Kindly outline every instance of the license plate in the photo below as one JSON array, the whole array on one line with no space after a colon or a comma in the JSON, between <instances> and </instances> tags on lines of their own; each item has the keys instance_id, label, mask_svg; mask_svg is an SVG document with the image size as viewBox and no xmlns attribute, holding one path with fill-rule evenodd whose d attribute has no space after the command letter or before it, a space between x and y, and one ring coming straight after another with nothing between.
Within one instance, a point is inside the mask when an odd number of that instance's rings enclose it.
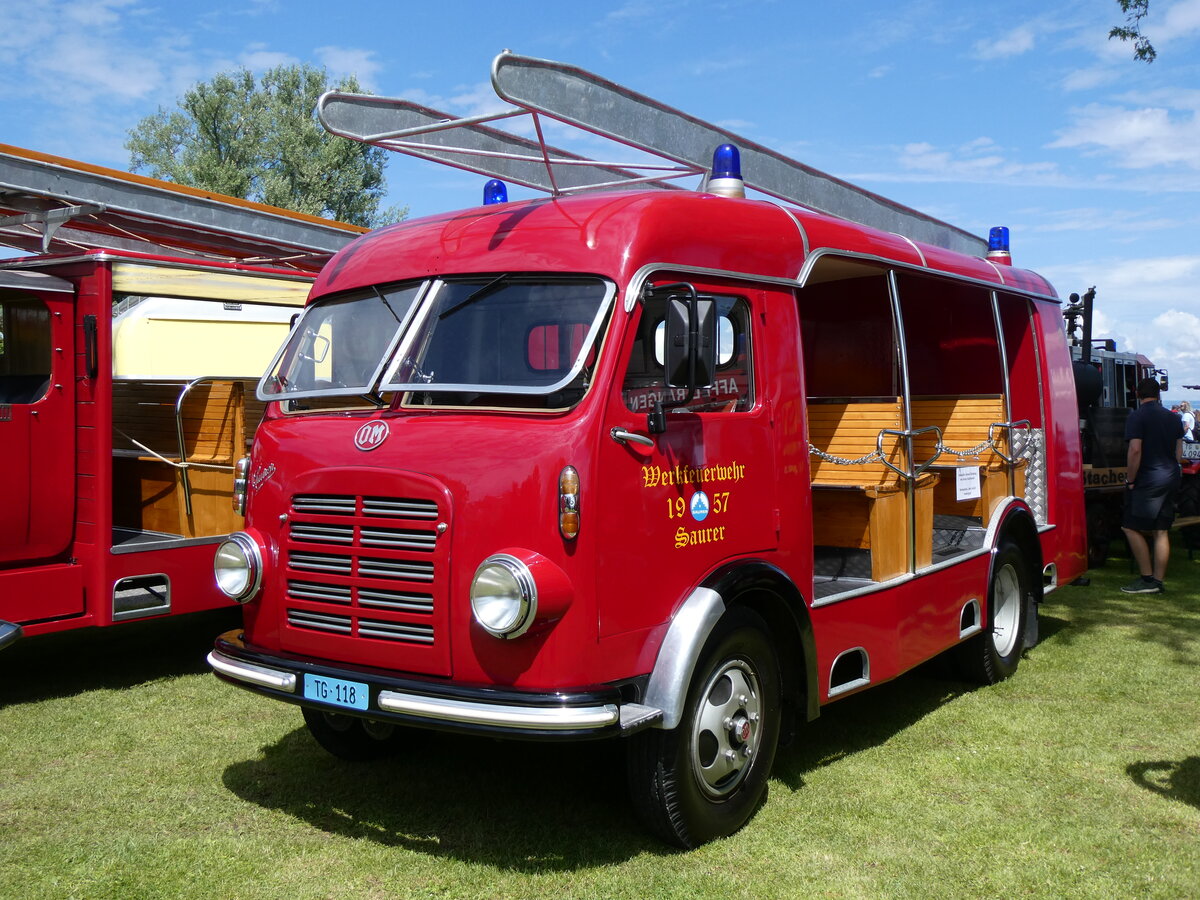
<instances>
[{"instance_id":1,"label":"license plate","mask_svg":"<svg viewBox=\"0 0 1200 900\"><path fill-rule=\"evenodd\" d=\"M1183 445L1183 457L1189 459L1195 459L1200 458L1200 442L1185 442Z\"/></svg>"},{"instance_id":2,"label":"license plate","mask_svg":"<svg viewBox=\"0 0 1200 900\"><path fill-rule=\"evenodd\" d=\"M363 683L321 676L306 674L304 678L304 698L340 707L364 710L368 709L369 687Z\"/></svg>"}]
</instances>

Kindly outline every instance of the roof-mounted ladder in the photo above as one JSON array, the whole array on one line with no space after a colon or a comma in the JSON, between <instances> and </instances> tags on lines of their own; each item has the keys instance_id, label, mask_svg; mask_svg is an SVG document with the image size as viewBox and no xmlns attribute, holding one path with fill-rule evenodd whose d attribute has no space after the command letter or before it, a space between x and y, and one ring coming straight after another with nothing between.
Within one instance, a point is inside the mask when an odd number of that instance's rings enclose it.
<instances>
[{"instance_id":1,"label":"roof-mounted ladder","mask_svg":"<svg viewBox=\"0 0 1200 900\"><path fill-rule=\"evenodd\" d=\"M367 229L175 184L0 144L0 245L35 253L68 253L94 249L144 252L289 266L311 272L318 270L331 255Z\"/></svg>"},{"instance_id":2,"label":"roof-mounted ladder","mask_svg":"<svg viewBox=\"0 0 1200 900\"><path fill-rule=\"evenodd\" d=\"M977 256L985 254L988 243L980 237L783 156L756 143L593 74L562 63L519 56L506 51L493 60L491 79L497 96L511 106L499 113L458 118L407 100L331 92L319 99L318 118L331 133L553 194L639 185L669 189L678 187L672 180L691 175L707 176L714 148L726 142L739 147L746 186L777 199L937 246ZM543 117L663 159L667 164L600 162L548 145L544 140ZM531 116L536 141L490 127L486 123Z\"/></svg>"}]
</instances>

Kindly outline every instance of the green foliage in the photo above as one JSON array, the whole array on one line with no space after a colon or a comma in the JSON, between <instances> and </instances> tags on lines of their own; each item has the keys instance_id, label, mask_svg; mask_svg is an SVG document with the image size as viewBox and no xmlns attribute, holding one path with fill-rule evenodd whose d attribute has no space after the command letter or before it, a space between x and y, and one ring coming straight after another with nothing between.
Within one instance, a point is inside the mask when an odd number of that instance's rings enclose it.
<instances>
[{"instance_id":1,"label":"green foliage","mask_svg":"<svg viewBox=\"0 0 1200 900\"><path fill-rule=\"evenodd\" d=\"M1123 41L1132 41L1134 45L1134 58L1151 64L1157 57L1156 51L1148 39L1141 32L1141 19L1148 15L1149 0L1116 0L1126 18L1126 26L1115 26L1110 30L1109 39L1117 38Z\"/></svg>"},{"instance_id":2,"label":"green foliage","mask_svg":"<svg viewBox=\"0 0 1200 900\"><path fill-rule=\"evenodd\" d=\"M188 90L173 111L162 110L142 120L130 133L125 147L131 152L131 169L161 179L310 214L371 227L401 220L408 210L392 208L380 212L378 206L387 189L383 172L387 151L327 134L315 119L315 104L322 93L328 89L362 92L353 76L331 86L324 69L307 65L278 66L264 73L258 83L249 70L223 73Z\"/></svg>"},{"instance_id":3,"label":"green foliage","mask_svg":"<svg viewBox=\"0 0 1200 900\"><path fill-rule=\"evenodd\" d=\"M236 611L24 639L0 653L0 890L6 900L169 898L344 900L399 898L777 898L1192 898L1200 881L1200 568L1177 544L1163 595L1124 596L1118 587L1130 579L1128 560L1112 559L1087 587L1063 586L1042 606L1042 643L1027 652L1012 679L984 689L947 679L935 664L829 705L777 757L767 803L740 833L684 854L667 849L641 832L625 796L621 741L577 744L508 742L415 731L399 757L371 763L339 762L315 746L294 706L268 700L218 681L203 662L215 634L236 626Z\"/></svg>"}]
</instances>

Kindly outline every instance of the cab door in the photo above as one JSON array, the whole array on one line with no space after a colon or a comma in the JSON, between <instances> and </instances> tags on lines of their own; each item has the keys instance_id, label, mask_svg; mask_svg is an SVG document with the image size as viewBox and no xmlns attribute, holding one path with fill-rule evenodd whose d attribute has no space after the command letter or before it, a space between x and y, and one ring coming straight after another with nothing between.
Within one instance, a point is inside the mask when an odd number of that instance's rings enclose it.
<instances>
[{"instance_id":1,"label":"cab door","mask_svg":"<svg viewBox=\"0 0 1200 900\"><path fill-rule=\"evenodd\" d=\"M73 531L75 474L73 287L69 282L37 273L11 271L0 273L0 464L4 476L0 483L0 565L9 566L19 562L52 562L69 548Z\"/></svg>"},{"instance_id":2,"label":"cab door","mask_svg":"<svg viewBox=\"0 0 1200 900\"><path fill-rule=\"evenodd\" d=\"M762 338L755 328L765 293L742 286L690 280L698 295L715 300L718 324L716 365L711 384L687 398L687 390L666 387L663 360L665 297L639 301L625 331L621 367L609 396L599 455L598 578L601 636L610 636L662 623L697 583L727 560L768 550L776 545L778 521L770 409L756 387L756 345ZM647 419L657 400L664 405L665 432L651 435ZM676 280L656 277L658 283Z\"/></svg>"}]
</instances>

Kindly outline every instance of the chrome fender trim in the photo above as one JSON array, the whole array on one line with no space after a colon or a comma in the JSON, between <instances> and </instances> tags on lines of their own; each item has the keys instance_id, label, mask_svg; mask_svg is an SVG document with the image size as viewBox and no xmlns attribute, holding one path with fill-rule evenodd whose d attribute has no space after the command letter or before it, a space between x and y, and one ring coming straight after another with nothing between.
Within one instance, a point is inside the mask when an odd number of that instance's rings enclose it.
<instances>
[{"instance_id":1,"label":"chrome fender trim","mask_svg":"<svg viewBox=\"0 0 1200 900\"><path fill-rule=\"evenodd\" d=\"M674 615L650 676L644 701L646 706L663 710L663 720L656 726L668 730L677 727L681 720L691 678L706 640L726 610L723 598L716 591L703 587L695 589Z\"/></svg>"},{"instance_id":2,"label":"chrome fender trim","mask_svg":"<svg viewBox=\"0 0 1200 900\"><path fill-rule=\"evenodd\" d=\"M0 650L15 642L23 636L23 630L20 625L6 621L0 619Z\"/></svg>"},{"instance_id":3,"label":"chrome fender trim","mask_svg":"<svg viewBox=\"0 0 1200 900\"><path fill-rule=\"evenodd\" d=\"M228 657L214 650L208 654L207 661L214 670L228 677L261 687L295 693L297 685L297 679L295 674L248 663Z\"/></svg>"}]
</instances>

